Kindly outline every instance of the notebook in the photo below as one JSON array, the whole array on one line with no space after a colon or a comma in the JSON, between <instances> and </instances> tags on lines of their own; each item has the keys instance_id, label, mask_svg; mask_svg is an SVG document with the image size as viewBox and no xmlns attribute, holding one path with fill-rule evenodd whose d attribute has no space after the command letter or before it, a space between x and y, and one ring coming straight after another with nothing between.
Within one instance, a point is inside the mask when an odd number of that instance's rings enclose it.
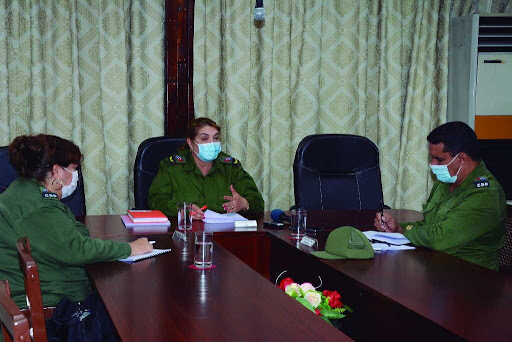
<instances>
[{"instance_id":1,"label":"notebook","mask_svg":"<svg viewBox=\"0 0 512 342\"><path fill-rule=\"evenodd\" d=\"M162 213L161 211L157 210L128 210L127 214L133 222L138 223L144 223L163 222L167 222L168 220L167 216Z\"/></svg>"},{"instance_id":2,"label":"notebook","mask_svg":"<svg viewBox=\"0 0 512 342\"><path fill-rule=\"evenodd\" d=\"M126 228L139 227L157 227L155 228L161 227L165 228L165 229L170 226L170 221L168 220L165 222L154 222L136 223L131 220L128 215L120 215L123 222Z\"/></svg>"},{"instance_id":3,"label":"notebook","mask_svg":"<svg viewBox=\"0 0 512 342\"><path fill-rule=\"evenodd\" d=\"M123 259L119 259L119 261L130 263L149 258L162 254L166 253L171 251L171 249L153 249L153 251L148 253L135 256L131 256L127 258Z\"/></svg>"}]
</instances>

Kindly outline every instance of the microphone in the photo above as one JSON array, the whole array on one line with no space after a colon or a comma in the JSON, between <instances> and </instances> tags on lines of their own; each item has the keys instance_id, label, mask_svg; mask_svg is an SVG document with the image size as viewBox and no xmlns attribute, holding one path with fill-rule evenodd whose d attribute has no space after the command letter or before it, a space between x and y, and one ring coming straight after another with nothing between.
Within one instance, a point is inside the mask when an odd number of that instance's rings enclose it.
<instances>
[{"instance_id":1,"label":"microphone","mask_svg":"<svg viewBox=\"0 0 512 342\"><path fill-rule=\"evenodd\" d=\"M263 21L265 18L265 11L264 7L263 0L256 0L256 3L254 11L254 20L261 21Z\"/></svg>"},{"instance_id":2,"label":"microphone","mask_svg":"<svg viewBox=\"0 0 512 342\"><path fill-rule=\"evenodd\" d=\"M281 222L285 221L290 222L291 220L290 216L286 215L286 213L279 209L273 209L271 213L271 219L274 221Z\"/></svg>"}]
</instances>

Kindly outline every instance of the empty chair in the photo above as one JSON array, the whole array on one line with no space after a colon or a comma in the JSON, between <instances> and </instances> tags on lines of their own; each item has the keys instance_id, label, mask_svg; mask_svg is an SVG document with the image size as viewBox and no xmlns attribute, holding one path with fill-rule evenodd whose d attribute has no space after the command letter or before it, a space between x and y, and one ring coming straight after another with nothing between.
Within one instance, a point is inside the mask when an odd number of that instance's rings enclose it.
<instances>
[{"instance_id":1,"label":"empty chair","mask_svg":"<svg viewBox=\"0 0 512 342\"><path fill-rule=\"evenodd\" d=\"M78 169L79 179L77 188L69 197L62 199L62 202L66 204L70 208L74 215L86 215L85 195L83 178L80 166L79 164ZM4 192L8 187L18 176L17 172L13 165L10 163L8 153L8 146L2 146L0 149L0 193Z\"/></svg>"},{"instance_id":2,"label":"empty chair","mask_svg":"<svg viewBox=\"0 0 512 342\"><path fill-rule=\"evenodd\" d=\"M20 310L11 297L8 282L7 280L0 280L0 317L2 333L4 342L21 341L31 341L30 336L29 323L26 317Z\"/></svg>"},{"instance_id":3,"label":"empty chair","mask_svg":"<svg viewBox=\"0 0 512 342\"><path fill-rule=\"evenodd\" d=\"M179 147L186 143L186 138L173 138L163 136L165 137L155 137L147 139L140 144L138 150L134 165L134 196L136 209L149 209L148 198L148 193L152 182L158 171L160 161L165 158L173 154L176 154Z\"/></svg>"},{"instance_id":4,"label":"empty chair","mask_svg":"<svg viewBox=\"0 0 512 342\"><path fill-rule=\"evenodd\" d=\"M296 205L306 209L319 210L382 209L383 198L379 162L379 154L377 146L368 138L356 135L338 134L320 134L305 137L300 143L297 149L293 166L295 203Z\"/></svg>"},{"instance_id":5,"label":"empty chair","mask_svg":"<svg viewBox=\"0 0 512 342\"><path fill-rule=\"evenodd\" d=\"M38 267L31 255L30 245L27 237L20 237L16 243L17 247L21 271L22 271L24 279L27 302L27 308L28 316L33 332L33 341L36 342L42 341L43 342L47 341L45 321L45 315L43 307ZM49 317L54 308L48 308L47 316Z\"/></svg>"}]
</instances>

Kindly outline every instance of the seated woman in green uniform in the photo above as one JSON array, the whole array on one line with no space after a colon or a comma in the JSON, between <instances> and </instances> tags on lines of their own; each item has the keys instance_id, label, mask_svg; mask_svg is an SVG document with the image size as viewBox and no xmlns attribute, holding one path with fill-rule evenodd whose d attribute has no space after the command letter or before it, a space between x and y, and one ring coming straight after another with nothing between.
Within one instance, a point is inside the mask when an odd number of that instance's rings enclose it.
<instances>
[{"instance_id":1,"label":"seated woman in green uniform","mask_svg":"<svg viewBox=\"0 0 512 342\"><path fill-rule=\"evenodd\" d=\"M83 157L78 147L70 141L54 136L41 134L33 136L18 136L9 146L9 157L20 177L11 183L7 190L0 195L0 279L8 279L13 299L20 308L26 307L24 282L18 260L16 244L19 237L27 236L30 242L32 255L38 265L43 303L44 306L55 306L61 299L66 298L72 302L82 301L92 290L83 266L91 263L111 261L152 251L152 246L145 237L129 243L103 240L89 237L89 231L82 223L77 221L70 210L60 199L71 195L77 186L78 176L76 169Z\"/></svg>"},{"instance_id":2,"label":"seated woman in green uniform","mask_svg":"<svg viewBox=\"0 0 512 342\"><path fill-rule=\"evenodd\" d=\"M187 130L187 144L181 147L178 154L171 155L160 162L159 170L149 190L149 208L161 210L168 216L177 216L177 203L182 202L192 203L192 209L194 213L194 219L200 219L204 216L201 208L205 205L211 210L218 212L242 212L251 211L258 212L264 210L264 202L253 179L242 167L238 160L222 152L220 137L221 128L213 121L207 118L198 118L189 123Z\"/></svg>"}]
</instances>

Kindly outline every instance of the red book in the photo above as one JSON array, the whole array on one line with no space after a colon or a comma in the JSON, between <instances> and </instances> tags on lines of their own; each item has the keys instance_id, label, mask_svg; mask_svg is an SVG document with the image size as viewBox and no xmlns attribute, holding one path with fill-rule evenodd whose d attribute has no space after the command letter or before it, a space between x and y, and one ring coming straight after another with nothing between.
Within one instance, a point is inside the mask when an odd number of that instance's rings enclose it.
<instances>
[{"instance_id":1,"label":"red book","mask_svg":"<svg viewBox=\"0 0 512 342\"><path fill-rule=\"evenodd\" d=\"M161 211L157 210L128 210L128 215L133 222L138 223L164 222L168 221L167 215L166 217Z\"/></svg>"}]
</instances>

